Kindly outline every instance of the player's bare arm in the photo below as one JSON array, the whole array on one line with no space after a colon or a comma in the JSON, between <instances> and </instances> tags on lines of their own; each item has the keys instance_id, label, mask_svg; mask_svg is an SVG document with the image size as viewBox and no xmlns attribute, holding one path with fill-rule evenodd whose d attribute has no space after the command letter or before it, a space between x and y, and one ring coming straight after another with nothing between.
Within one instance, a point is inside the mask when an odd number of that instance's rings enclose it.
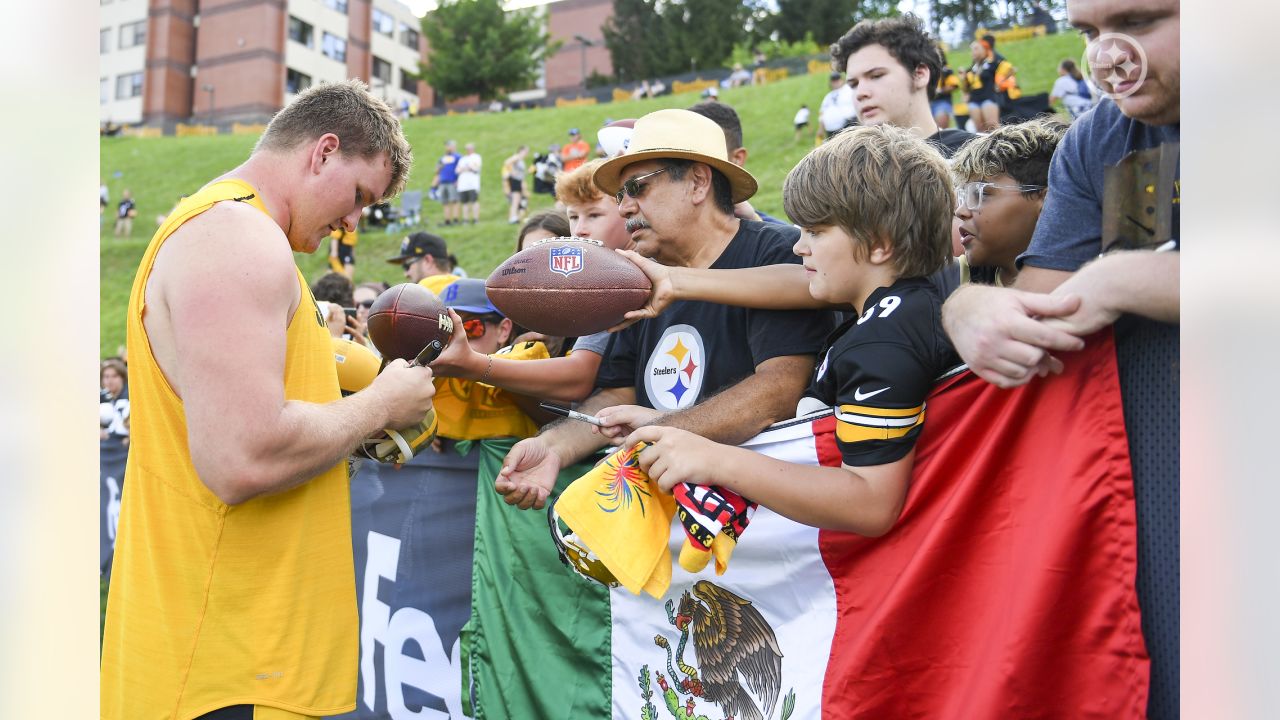
<instances>
[{"instance_id":1,"label":"player's bare arm","mask_svg":"<svg viewBox=\"0 0 1280 720\"><path fill-rule=\"evenodd\" d=\"M793 417L797 403L810 381L815 367L813 355L795 355L770 358L759 364L754 373L731 387L684 410L671 413L654 420L654 424L680 428L720 443L737 445L756 435L775 422Z\"/></svg>"},{"instance_id":2,"label":"player's bare arm","mask_svg":"<svg viewBox=\"0 0 1280 720\"><path fill-rule=\"evenodd\" d=\"M404 427L420 420L431 406L430 370L394 363L365 391L326 405L285 400L283 380L287 325L301 304L301 292L288 243L279 228L266 216L252 208L224 201L181 227L162 247L147 286L146 330L162 371L185 406L192 462L203 483L222 501L232 505L263 494L282 491L302 483L345 458L361 439L385 427Z\"/></svg>"},{"instance_id":3,"label":"player's bare arm","mask_svg":"<svg viewBox=\"0 0 1280 720\"><path fill-rule=\"evenodd\" d=\"M639 429L626 439L627 447L641 441L651 443L639 455L640 466L667 492L681 482L725 487L797 522L814 527L851 532L870 537L880 537L892 528L902 511L914 461L914 449L897 461L876 466L856 467L843 465L839 468L798 465L740 448L716 443L688 432L669 427L649 426Z\"/></svg>"}]
</instances>

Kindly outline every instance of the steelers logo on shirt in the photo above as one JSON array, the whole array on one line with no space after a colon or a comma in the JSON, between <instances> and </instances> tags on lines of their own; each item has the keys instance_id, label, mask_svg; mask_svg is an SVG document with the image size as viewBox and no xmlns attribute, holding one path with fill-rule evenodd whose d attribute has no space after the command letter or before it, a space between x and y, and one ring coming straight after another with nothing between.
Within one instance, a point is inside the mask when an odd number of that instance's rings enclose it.
<instances>
[{"instance_id":1,"label":"steelers logo on shirt","mask_svg":"<svg viewBox=\"0 0 1280 720\"><path fill-rule=\"evenodd\" d=\"M697 401L705 375L705 345L697 329L689 325L679 324L667 328L658 342L645 367L645 388L651 405L656 409L669 411L689 407Z\"/></svg>"}]
</instances>

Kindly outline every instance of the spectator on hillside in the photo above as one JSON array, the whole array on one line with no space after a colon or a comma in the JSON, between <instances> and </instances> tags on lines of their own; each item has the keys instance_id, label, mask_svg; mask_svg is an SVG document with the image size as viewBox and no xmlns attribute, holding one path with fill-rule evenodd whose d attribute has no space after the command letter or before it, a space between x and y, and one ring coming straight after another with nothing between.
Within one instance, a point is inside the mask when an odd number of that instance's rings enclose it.
<instances>
[{"instance_id":1,"label":"spectator on hillside","mask_svg":"<svg viewBox=\"0 0 1280 720\"><path fill-rule=\"evenodd\" d=\"M100 437L105 440L111 437L120 437L126 444L129 433L128 420L129 416L128 377L127 367L122 359L114 357L103 360L100 367Z\"/></svg>"},{"instance_id":2,"label":"spectator on hillside","mask_svg":"<svg viewBox=\"0 0 1280 720\"><path fill-rule=\"evenodd\" d=\"M459 224L461 217L458 190L457 162L461 157L456 150L456 142L448 139L445 143L445 152L438 161L432 184L432 188L436 189L438 200L443 204L443 225Z\"/></svg>"},{"instance_id":3,"label":"spectator on hillside","mask_svg":"<svg viewBox=\"0 0 1280 720\"><path fill-rule=\"evenodd\" d=\"M464 148L466 153L457 161L457 184L459 199L461 206L461 222L469 221L472 225L478 222L480 209L479 202L479 196L481 181L482 157L476 152L474 143L467 143Z\"/></svg>"},{"instance_id":4,"label":"spectator on hillside","mask_svg":"<svg viewBox=\"0 0 1280 720\"><path fill-rule=\"evenodd\" d=\"M732 71L728 78L728 87L733 88L751 84L751 75L741 64L735 63Z\"/></svg>"},{"instance_id":5,"label":"spectator on hillside","mask_svg":"<svg viewBox=\"0 0 1280 720\"><path fill-rule=\"evenodd\" d=\"M849 121L856 118L857 112L853 90L846 84L840 71L834 71L829 75L830 90L822 101L819 110L819 126L823 134L822 139L830 138L844 129Z\"/></svg>"},{"instance_id":6,"label":"spectator on hillside","mask_svg":"<svg viewBox=\"0 0 1280 720\"><path fill-rule=\"evenodd\" d=\"M332 270L343 273L350 279L354 278L355 255L354 250L358 240L358 234L356 230L348 231L342 226L330 233L330 242L329 265Z\"/></svg>"},{"instance_id":7,"label":"spectator on hillside","mask_svg":"<svg viewBox=\"0 0 1280 720\"><path fill-rule=\"evenodd\" d=\"M945 52L939 51L942 65L938 79L934 97L931 103L931 108L937 127L941 130L951 127L954 112L953 99L955 92L960 85L960 77L948 64Z\"/></svg>"},{"instance_id":8,"label":"spectator on hillside","mask_svg":"<svg viewBox=\"0 0 1280 720\"><path fill-rule=\"evenodd\" d=\"M805 133L809 125L810 111L807 104L803 104L797 112L793 120L795 131L795 136L794 140L798 142Z\"/></svg>"},{"instance_id":9,"label":"spectator on hillside","mask_svg":"<svg viewBox=\"0 0 1280 720\"><path fill-rule=\"evenodd\" d=\"M119 237L127 237L132 235L132 227L133 219L137 216L137 212L135 204L132 198L131 190L125 188L122 193L122 198L118 205L114 234Z\"/></svg>"},{"instance_id":10,"label":"spectator on hillside","mask_svg":"<svg viewBox=\"0 0 1280 720\"><path fill-rule=\"evenodd\" d=\"M1093 92L1074 61L1070 59L1063 59L1058 67L1059 76L1052 87L1049 100L1051 104L1060 100L1072 121L1094 106Z\"/></svg>"},{"instance_id":11,"label":"spectator on hillside","mask_svg":"<svg viewBox=\"0 0 1280 720\"><path fill-rule=\"evenodd\" d=\"M505 160L502 169L504 186L509 202L508 224L515 224L519 222L525 206L524 182L527 172L526 159L529 149L527 145L521 145L516 152Z\"/></svg>"},{"instance_id":12,"label":"spectator on hillside","mask_svg":"<svg viewBox=\"0 0 1280 720\"><path fill-rule=\"evenodd\" d=\"M936 122L929 103L941 74L942 54L927 33L918 17L909 13L902 16L861 21L831 46L833 67L847 69L848 86L855 95L859 122L864 125L890 124L907 130L927 141L948 158L974 135L957 129L941 129Z\"/></svg>"},{"instance_id":13,"label":"spectator on hillside","mask_svg":"<svg viewBox=\"0 0 1280 720\"><path fill-rule=\"evenodd\" d=\"M591 149L587 142L582 139L579 128L570 128L569 133L570 142L561 149L560 156L562 163L563 171L570 172L579 167L589 159Z\"/></svg>"},{"instance_id":14,"label":"spectator on hillside","mask_svg":"<svg viewBox=\"0 0 1280 720\"><path fill-rule=\"evenodd\" d=\"M555 144L551 144L546 153L535 156L534 165L533 192L555 196L555 189L556 177L563 171L559 153L560 147Z\"/></svg>"},{"instance_id":15,"label":"spectator on hillside","mask_svg":"<svg viewBox=\"0 0 1280 720\"><path fill-rule=\"evenodd\" d=\"M969 92L969 109L978 133L990 132L1000 124L1001 106L1021 96L1016 81L1016 69L1004 56L995 51L996 40L993 35L988 34L972 43L970 47L974 63L966 74L966 86Z\"/></svg>"},{"instance_id":16,"label":"spectator on hillside","mask_svg":"<svg viewBox=\"0 0 1280 720\"><path fill-rule=\"evenodd\" d=\"M105 215L105 210L109 203L109 190L104 180L100 184L100 218Z\"/></svg>"},{"instance_id":17,"label":"spectator on hillside","mask_svg":"<svg viewBox=\"0 0 1280 720\"><path fill-rule=\"evenodd\" d=\"M758 47L753 50L753 63L751 84L756 85L760 85L766 83L766 71L765 64L767 60L767 55Z\"/></svg>"}]
</instances>

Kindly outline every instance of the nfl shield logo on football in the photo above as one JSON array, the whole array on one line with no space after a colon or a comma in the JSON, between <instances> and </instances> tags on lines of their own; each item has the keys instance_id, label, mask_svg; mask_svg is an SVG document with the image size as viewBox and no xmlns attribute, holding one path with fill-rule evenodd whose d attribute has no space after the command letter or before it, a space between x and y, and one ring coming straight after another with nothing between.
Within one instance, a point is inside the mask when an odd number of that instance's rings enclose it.
<instances>
[{"instance_id":1,"label":"nfl shield logo on football","mask_svg":"<svg viewBox=\"0 0 1280 720\"><path fill-rule=\"evenodd\" d=\"M582 249L578 247L560 247L551 249L549 260L551 271L564 275L565 277L583 270L583 256Z\"/></svg>"}]
</instances>

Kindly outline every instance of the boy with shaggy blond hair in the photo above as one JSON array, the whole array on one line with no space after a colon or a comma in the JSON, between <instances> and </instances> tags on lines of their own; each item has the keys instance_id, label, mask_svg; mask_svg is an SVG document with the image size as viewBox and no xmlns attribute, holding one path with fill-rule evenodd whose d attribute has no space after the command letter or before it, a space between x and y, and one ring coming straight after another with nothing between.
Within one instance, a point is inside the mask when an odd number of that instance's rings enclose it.
<instances>
[{"instance_id":1,"label":"boy with shaggy blond hair","mask_svg":"<svg viewBox=\"0 0 1280 720\"><path fill-rule=\"evenodd\" d=\"M834 407L842 465L838 468L795 465L740 448L721 445L674 427L647 426L634 431L625 444L650 443L639 455L641 466L668 492L680 482L726 487L795 521L818 527L879 537L893 527L903 507L914 461L914 446L925 421L924 401L937 379L960 363L941 327L942 298L927 278L949 258L952 192L947 164L935 150L906 130L882 124L845 131L806 156L789 174L783 187L785 212L803 231L793 250L801 257L813 300L849 307L855 315L834 332L813 381L798 406L797 416Z\"/></svg>"}]
</instances>

